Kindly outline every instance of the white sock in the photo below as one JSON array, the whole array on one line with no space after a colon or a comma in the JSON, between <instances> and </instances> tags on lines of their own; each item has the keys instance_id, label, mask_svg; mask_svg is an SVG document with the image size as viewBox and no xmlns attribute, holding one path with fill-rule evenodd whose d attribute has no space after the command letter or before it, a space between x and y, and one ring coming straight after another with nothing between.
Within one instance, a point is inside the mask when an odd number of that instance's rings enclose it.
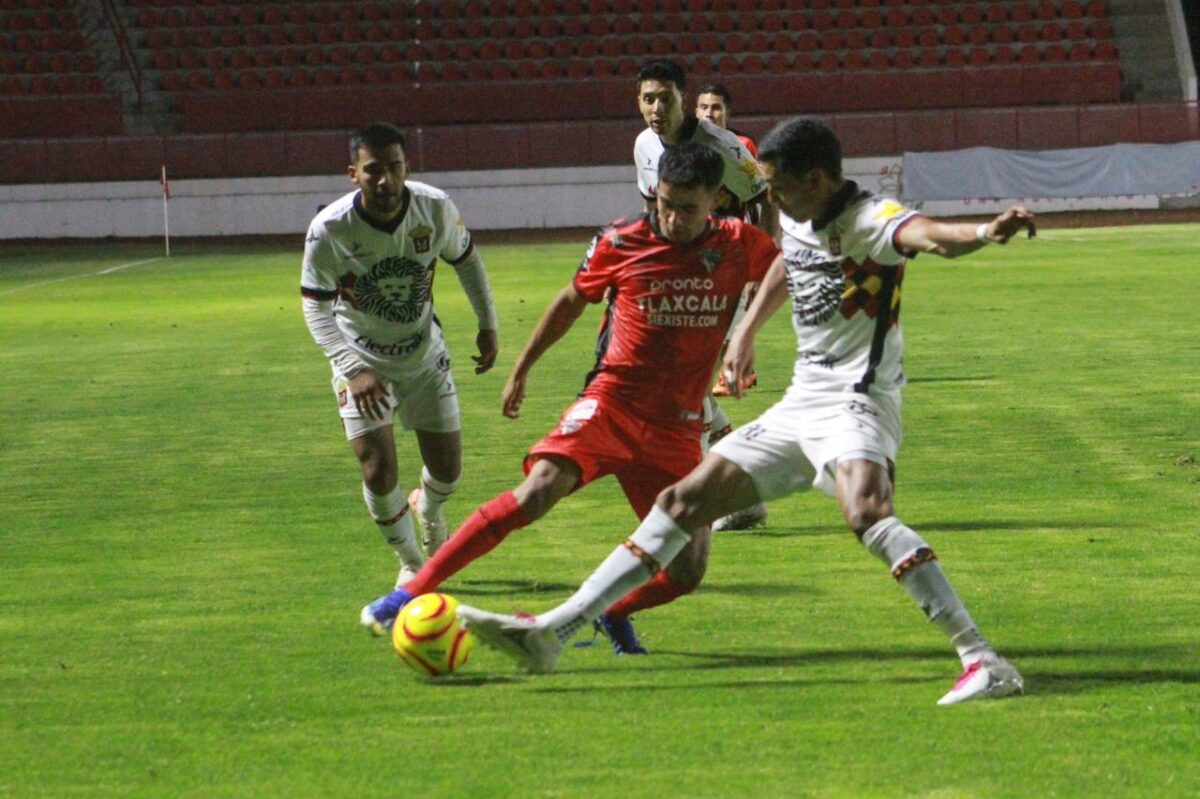
<instances>
[{"instance_id":1,"label":"white sock","mask_svg":"<svg viewBox=\"0 0 1200 799\"><path fill-rule=\"evenodd\" d=\"M422 468L422 490L419 496L419 508L421 515L427 518L436 513L455 491L459 483L457 479L451 482L444 482L437 479L433 476L427 467Z\"/></svg>"},{"instance_id":2,"label":"white sock","mask_svg":"<svg viewBox=\"0 0 1200 799\"><path fill-rule=\"evenodd\" d=\"M968 612L946 577L932 550L920 535L893 516L879 521L863 534L862 540L868 551L883 561L892 571L893 575L923 610L928 618L946 634L965 666L987 656L994 656L994 651L980 633Z\"/></svg>"},{"instance_id":3,"label":"white sock","mask_svg":"<svg viewBox=\"0 0 1200 799\"><path fill-rule=\"evenodd\" d=\"M611 605L630 591L646 582L675 558L692 537L677 525L667 513L656 505L629 539L611 553L568 600L552 610L538 616L539 627L553 629L559 640L565 642L581 628L599 616Z\"/></svg>"},{"instance_id":4,"label":"white sock","mask_svg":"<svg viewBox=\"0 0 1200 799\"><path fill-rule=\"evenodd\" d=\"M376 494L363 484L363 496L368 510L388 544L394 549L402 564L413 569L419 569L425 560L423 552L417 542L411 514L409 513L406 494L398 483L387 495Z\"/></svg>"}]
</instances>

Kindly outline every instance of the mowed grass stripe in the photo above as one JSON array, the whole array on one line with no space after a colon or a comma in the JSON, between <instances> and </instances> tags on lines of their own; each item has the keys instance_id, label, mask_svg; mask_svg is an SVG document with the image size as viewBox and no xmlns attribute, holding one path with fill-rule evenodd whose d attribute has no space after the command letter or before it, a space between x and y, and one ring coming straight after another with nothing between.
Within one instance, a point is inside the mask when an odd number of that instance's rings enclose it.
<instances>
[{"instance_id":1,"label":"mowed grass stripe","mask_svg":"<svg viewBox=\"0 0 1200 799\"><path fill-rule=\"evenodd\" d=\"M505 658L479 648L461 672L444 681L419 679L354 625L360 605L390 586L396 563L363 511L355 465L338 426L325 363L303 327L297 293L300 249L188 245L172 260L8 297L0 337L0 641L0 796L701 796L860 797L1195 796L1200 790L1194 747L1200 634L1196 632L1194 523L1200 508L1198 342L1180 287L1197 256L1196 226L1060 231L949 263L923 255L910 264L901 311L907 340L906 441L899 460L898 510L934 547L984 629L1027 675L1028 697L947 710L933 706L958 672L952 652L885 572L845 530L833 502L812 492L775 502L765 531L718 535L707 581L695 595L637 618L650 658L614 658L603 642L566 652L561 673L537 680L516 675ZM519 480L523 452L554 424L591 366L596 308L534 368L521 420L501 419L498 406L506 372L546 304L570 278L587 242L570 244L484 247L502 325L502 356L493 374L470 374L474 318L449 268L440 266L435 295L455 360L464 421L465 475L448 512L452 523ZM461 600L498 610L542 610L563 599L636 524L616 485L605 479L577 494L444 586ZM0 288L152 258L153 247L76 246L0 252ZM769 407L789 382L795 339L783 313L759 337L759 388L727 410L740 423ZM414 442L401 438L402 480L416 482Z\"/></svg>"}]
</instances>

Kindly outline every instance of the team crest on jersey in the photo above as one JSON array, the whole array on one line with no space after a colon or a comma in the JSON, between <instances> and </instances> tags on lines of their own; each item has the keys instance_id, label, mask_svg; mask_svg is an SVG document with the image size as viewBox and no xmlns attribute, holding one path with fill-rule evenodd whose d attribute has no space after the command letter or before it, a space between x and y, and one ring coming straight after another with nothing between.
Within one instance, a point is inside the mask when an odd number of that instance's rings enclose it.
<instances>
[{"instance_id":1,"label":"team crest on jersey","mask_svg":"<svg viewBox=\"0 0 1200 799\"><path fill-rule=\"evenodd\" d=\"M700 250L698 254L699 259L706 270L710 275L719 266L722 256L720 250L709 250Z\"/></svg>"},{"instance_id":2,"label":"team crest on jersey","mask_svg":"<svg viewBox=\"0 0 1200 799\"><path fill-rule=\"evenodd\" d=\"M840 236L831 236L829 239L829 249L831 254L835 256L842 256L842 241Z\"/></svg>"},{"instance_id":3,"label":"team crest on jersey","mask_svg":"<svg viewBox=\"0 0 1200 799\"><path fill-rule=\"evenodd\" d=\"M413 322L419 318L429 293L429 276L426 267L418 261L404 257L393 257L384 259L375 264L368 273L357 280L353 288L353 304L358 309L391 322Z\"/></svg>"},{"instance_id":4,"label":"team crest on jersey","mask_svg":"<svg viewBox=\"0 0 1200 799\"><path fill-rule=\"evenodd\" d=\"M880 209L875 215L875 219L880 221L893 219L907 210L900 204L890 200L885 200L880 204Z\"/></svg>"},{"instance_id":5,"label":"team crest on jersey","mask_svg":"<svg viewBox=\"0 0 1200 799\"><path fill-rule=\"evenodd\" d=\"M432 229L424 225L421 225L411 230L408 235L413 241L415 252L420 253L426 253L430 251L431 245Z\"/></svg>"}]
</instances>

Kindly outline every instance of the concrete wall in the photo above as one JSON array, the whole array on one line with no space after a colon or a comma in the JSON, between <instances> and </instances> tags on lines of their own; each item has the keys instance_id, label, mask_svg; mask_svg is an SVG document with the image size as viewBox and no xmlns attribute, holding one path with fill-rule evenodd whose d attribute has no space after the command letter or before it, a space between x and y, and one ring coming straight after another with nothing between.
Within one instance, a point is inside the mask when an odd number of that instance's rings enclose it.
<instances>
[{"instance_id":1,"label":"concrete wall","mask_svg":"<svg viewBox=\"0 0 1200 799\"><path fill-rule=\"evenodd\" d=\"M633 166L429 173L412 177L446 190L462 211L469 227L476 230L533 229L598 226L641 209ZM273 178L200 179L171 182L170 231L172 236L218 236L272 234L302 234L318 208L353 188L344 175ZM163 235L163 202L158 182L84 183L0 187L0 239L155 237ZM889 178L899 167L899 158L889 159L849 159L846 172L865 184L895 194L899 184Z\"/></svg>"},{"instance_id":2,"label":"concrete wall","mask_svg":"<svg viewBox=\"0 0 1200 799\"><path fill-rule=\"evenodd\" d=\"M605 167L422 173L412 176L449 192L473 230L541 229L598 226L641 209L632 167ZM200 179L172 181L169 207L171 236L212 237L237 235L302 234L320 205L330 202L352 188L345 175L272 178ZM0 186L0 239L159 237L163 236L163 202L158 182L127 182ZM1043 200L1032 198L927 202L920 207L933 217L995 213L1020 199L1036 212L1160 207L1160 198L1152 196ZM856 158L845 161L846 174L869 189L898 197L902 178L902 157L886 158Z\"/></svg>"}]
</instances>

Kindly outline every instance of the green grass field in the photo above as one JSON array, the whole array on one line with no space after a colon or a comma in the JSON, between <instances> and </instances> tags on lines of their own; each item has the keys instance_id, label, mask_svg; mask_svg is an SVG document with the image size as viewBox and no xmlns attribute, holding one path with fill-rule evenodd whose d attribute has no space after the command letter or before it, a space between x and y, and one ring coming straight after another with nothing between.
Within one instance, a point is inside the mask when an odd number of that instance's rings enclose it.
<instances>
[{"instance_id":1,"label":"green grass field","mask_svg":"<svg viewBox=\"0 0 1200 799\"><path fill-rule=\"evenodd\" d=\"M158 256L155 246L14 247L0 249L0 797L41 797L1193 797L1200 795L1200 648L1197 529L1200 507L1200 354L1192 282L1200 256L1198 227L1056 230L954 263L922 256L909 267L903 306L909 379L897 501L901 516L929 539L983 629L1026 675L1026 697L938 709L960 667L945 641L843 526L833 501L811 492L774 503L767 530L719 535L706 584L692 597L638 617L650 658L615 658L604 645L568 650L554 676L521 677L504 657L481 648L458 675L441 681L420 680L355 625L360 606L390 586L396 566L362 507L356 468L337 422L324 359L306 334L298 306L299 247L182 246L175 257L109 270ZM438 281L438 303L457 360L466 452L465 479L448 512L452 523L519 479L522 452L554 424L590 364L595 310L538 365L520 421L499 416L499 395L512 361L549 298L567 281L587 242L485 248L503 328L500 365L484 377L469 373L474 318L449 272ZM496 610L542 610L565 598L636 522L611 479L581 492L445 586L462 600ZM759 387L729 414L746 422L780 396L789 379L793 336L783 313L760 339ZM419 474L412 440L401 442L403 481L411 487Z\"/></svg>"}]
</instances>

